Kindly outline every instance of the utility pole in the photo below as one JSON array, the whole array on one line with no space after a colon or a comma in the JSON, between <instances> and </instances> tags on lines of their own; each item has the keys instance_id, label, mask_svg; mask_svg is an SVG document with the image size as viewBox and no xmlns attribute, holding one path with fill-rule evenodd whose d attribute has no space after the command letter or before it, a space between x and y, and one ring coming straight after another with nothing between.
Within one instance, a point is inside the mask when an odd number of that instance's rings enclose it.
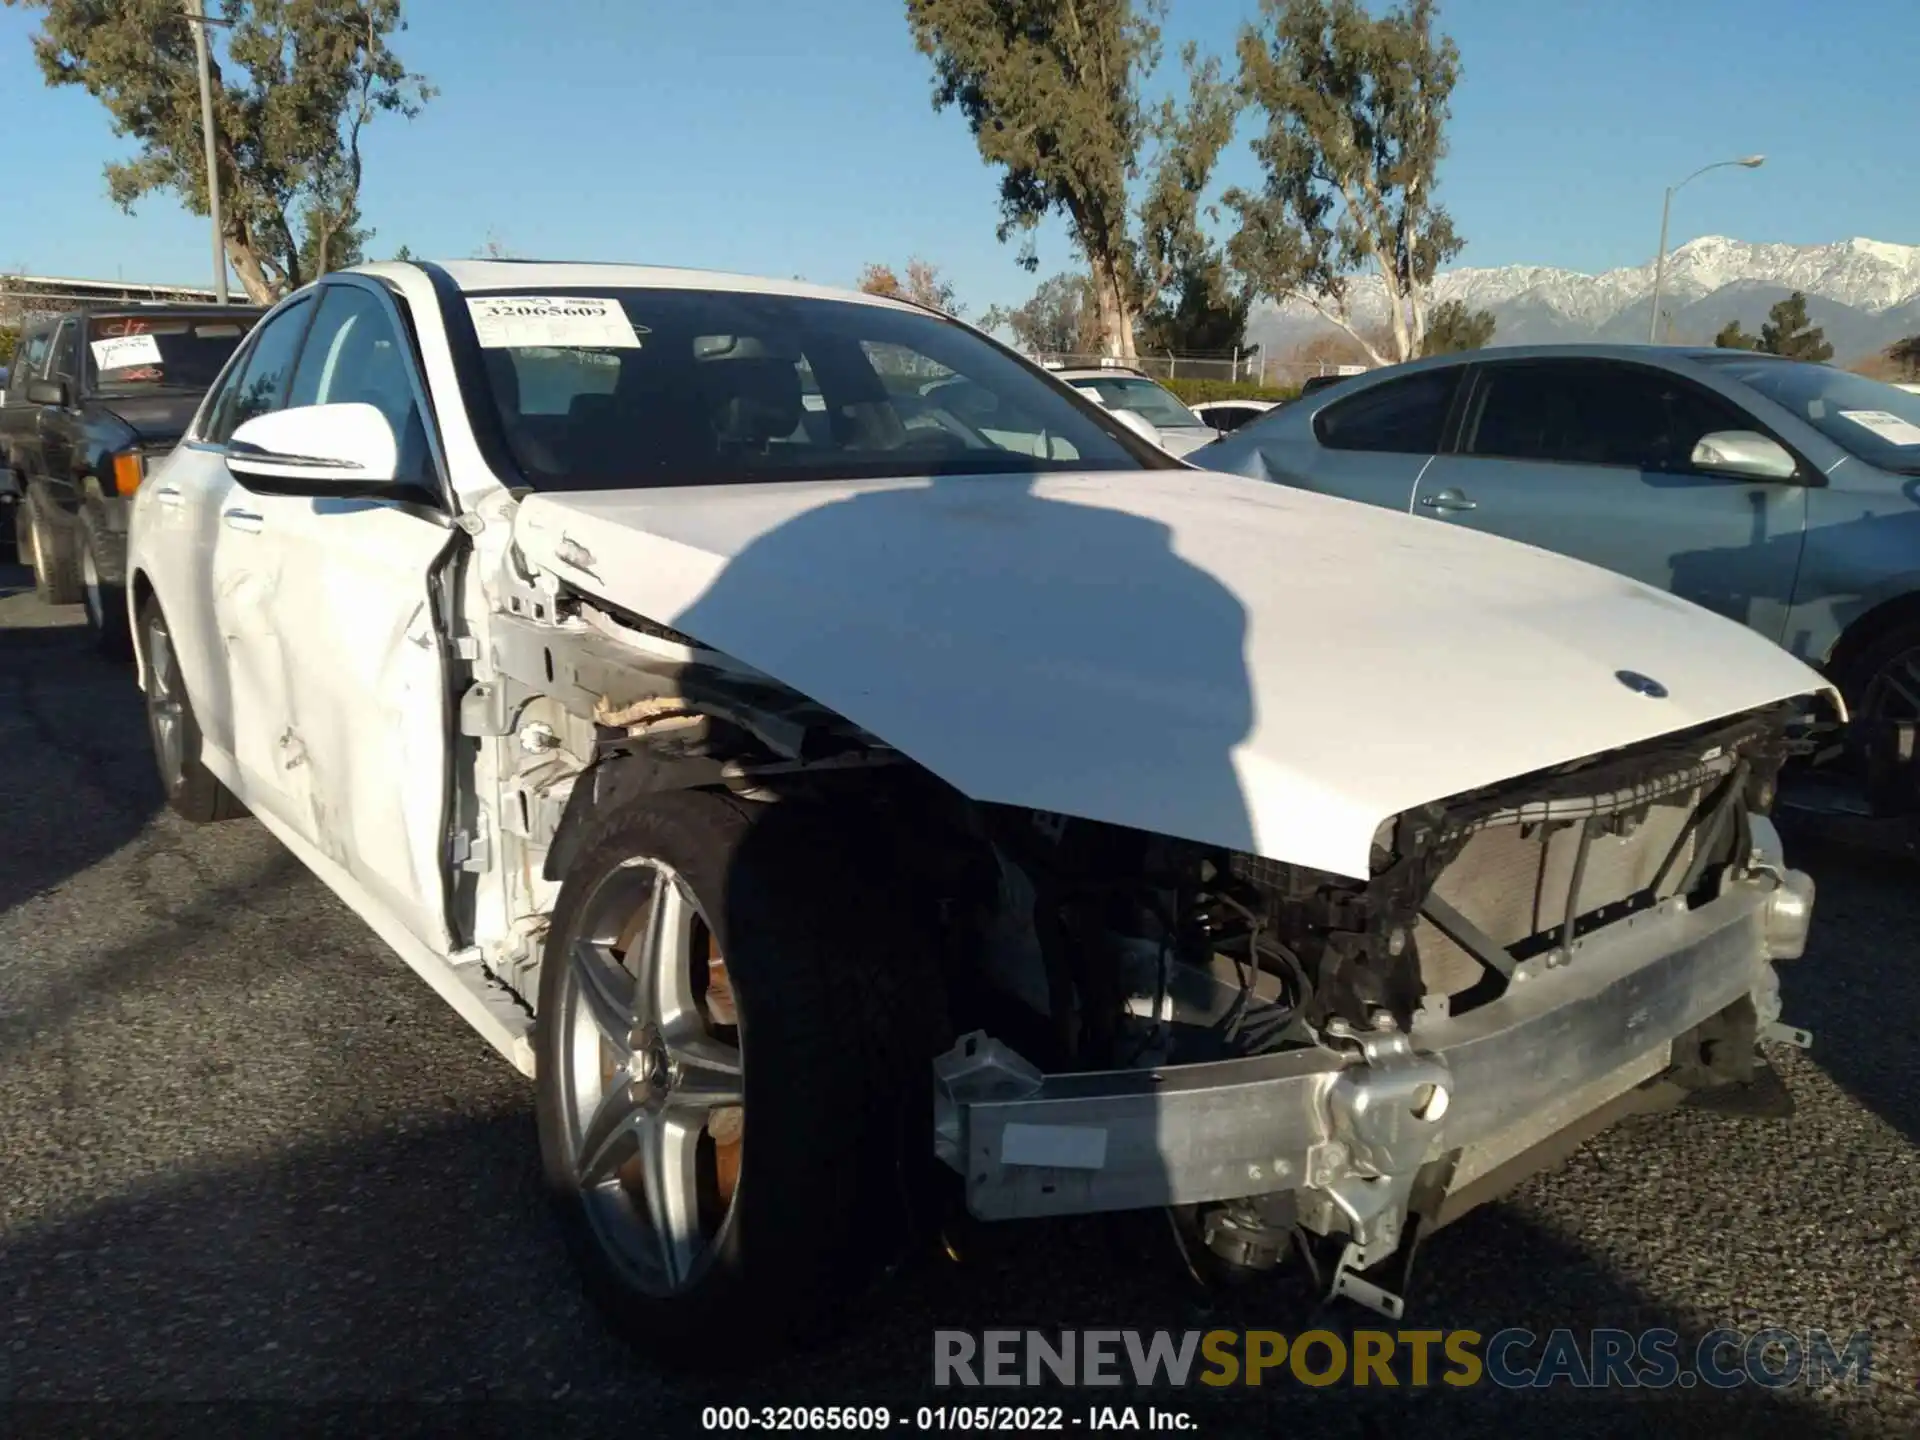
<instances>
[{"instance_id":1,"label":"utility pole","mask_svg":"<svg viewBox=\"0 0 1920 1440\"><path fill-rule=\"evenodd\" d=\"M1737 159L1713 163L1696 171L1675 185L1667 187L1664 195L1659 247L1656 262L1648 343L1659 343L1660 301L1662 296L1666 256L1669 213L1674 194L1693 179L1713 169L1735 166L1752 169L1764 164L1764 155L1755 154Z\"/></svg>"},{"instance_id":2,"label":"utility pole","mask_svg":"<svg viewBox=\"0 0 1920 1440\"><path fill-rule=\"evenodd\" d=\"M217 167L217 146L211 89L209 48L204 0L184 0L189 22L194 32L202 120L208 201L212 234L216 302L224 307L229 301L227 269Z\"/></svg>"}]
</instances>

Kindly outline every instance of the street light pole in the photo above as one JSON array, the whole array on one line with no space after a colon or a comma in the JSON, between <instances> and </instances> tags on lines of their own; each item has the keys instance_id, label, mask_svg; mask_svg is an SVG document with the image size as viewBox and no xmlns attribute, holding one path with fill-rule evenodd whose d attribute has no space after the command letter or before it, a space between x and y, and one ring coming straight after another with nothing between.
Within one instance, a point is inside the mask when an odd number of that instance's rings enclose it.
<instances>
[{"instance_id":1,"label":"street light pole","mask_svg":"<svg viewBox=\"0 0 1920 1440\"><path fill-rule=\"evenodd\" d=\"M1693 179L1710 170L1730 166L1757 168L1764 163L1765 156L1756 154L1733 160L1712 163L1694 172L1677 184L1667 187L1664 198L1649 331L1649 343L1658 343L1658 330L1671 201L1675 193Z\"/></svg>"},{"instance_id":2,"label":"street light pole","mask_svg":"<svg viewBox=\"0 0 1920 1440\"><path fill-rule=\"evenodd\" d=\"M205 157L207 193L212 232L215 291L217 303L223 306L228 304L227 261L225 250L217 168L217 146L211 90L209 48L206 30L209 22L204 9L204 0L183 0L194 33Z\"/></svg>"}]
</instances>

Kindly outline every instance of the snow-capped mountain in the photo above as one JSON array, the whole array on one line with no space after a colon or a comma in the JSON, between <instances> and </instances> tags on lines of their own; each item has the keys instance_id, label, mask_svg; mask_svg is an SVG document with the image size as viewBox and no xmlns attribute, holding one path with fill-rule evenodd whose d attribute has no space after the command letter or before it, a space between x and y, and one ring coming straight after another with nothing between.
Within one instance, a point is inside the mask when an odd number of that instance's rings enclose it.
<instances>
[{"instance_id":1,"label":"snow-capped mountain","mask_svg":"<svg viewBox=\"0 0 1920 1440\"><path fill-rule=\"evenodd\" d=\"M1676 340L1705 339L1732 318L1755 330L1773 302L1796 290L1806 293L1813 322L1825 325L1840 356L1888 343L1920 327L1920 247L1856 238L1818 246L1751 243L1707 235L1669 251L1661 301ZM1593 275L1531 264L1443 271L1434 282L1434 299L1492 311L1497 322L1495 345L1583 339L1644 339L1649 323L1655 267L1652 262ZM1298 338L1300 327L1317 323L1307 306L1292 304L1255 315L1252 339ZM1385 319L1384 299L1377 279L1357 280L1350 291L1352 316L1363 325Z\"/></svg>"}]
</instances>

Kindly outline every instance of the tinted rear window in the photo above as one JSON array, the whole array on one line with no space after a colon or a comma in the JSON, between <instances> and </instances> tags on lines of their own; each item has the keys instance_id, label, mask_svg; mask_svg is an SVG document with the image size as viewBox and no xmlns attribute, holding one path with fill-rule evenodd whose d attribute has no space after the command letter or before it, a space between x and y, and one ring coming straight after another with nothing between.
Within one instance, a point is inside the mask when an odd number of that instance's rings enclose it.
<instances>
[{"instance_id":1,"label":"tinted rear window","mask_svg":"<svg viewBox=\"0 0 1920 1440\"><path fill-rule=\"evenodd\" d=\"M1424 371L1375 385L1349 398L1337 402L1315 417L1315 432L1321 443L1331 449L1418 454L1437 452L1461 369L1457 367Z\"/></svg>"}]
</instances>

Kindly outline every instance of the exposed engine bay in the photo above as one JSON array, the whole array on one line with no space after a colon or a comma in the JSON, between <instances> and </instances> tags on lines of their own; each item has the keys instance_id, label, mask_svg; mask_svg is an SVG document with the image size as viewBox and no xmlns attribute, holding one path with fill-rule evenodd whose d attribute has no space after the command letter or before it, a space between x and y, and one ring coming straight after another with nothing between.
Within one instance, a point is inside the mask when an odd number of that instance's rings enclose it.
<instances>
[{"instance_id":1,"label":"exposed engine bay","mask_svg":"<svg viewBox=\"0 0 1920 1440\"><path fill-rule=\"evenodd\" d=\"M1463 1015L1503 994L1522 963L1560 964L1581 938L1606 925L1711 887L1719 869L1750 853L1752 816L1766 814L1782 763L1795 748L1793 707L1783 706L1434 805L1382 829L1368 882L1039 812L980 807L996 885L970 949L999 994L1047 1022L1023 1052L1050 1068L1081 1069L1195 1063L1311 1045L1335 1019L1366 1028L1382 1015L1409 1031L1419 1013Z\"/></svg>"}]
</instances>

